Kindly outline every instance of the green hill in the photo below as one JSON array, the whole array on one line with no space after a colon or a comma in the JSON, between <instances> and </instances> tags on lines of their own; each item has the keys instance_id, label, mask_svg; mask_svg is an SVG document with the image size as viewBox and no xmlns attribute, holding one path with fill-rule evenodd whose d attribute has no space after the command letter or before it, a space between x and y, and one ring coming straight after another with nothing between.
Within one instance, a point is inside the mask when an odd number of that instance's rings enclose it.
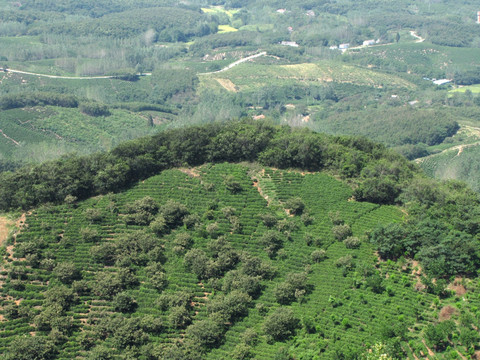
<instances>
[{"instance_id":1,"label":"green hill","mask_svg":"<svg viewBox=\"0 0 480 360\"><path fill-rule=\"evenodd\" d=\"M37 206L28 212L2 248L0 350L6 359L96 358L177 359L279 359L357 359L368 354L388 353L395 358L421 358L432 352L439 359L473 355L478 338L478 245L480 200L476 194L457 183L438 184L423 177L413 165L381 146L360 138L333 137L261 123L232 123L174 130L123 144L109 153L67 158L1 175L2 209Z\"/></svg>"},{"instance_id":2,"label":"green hill","mask_svg":"<svg viewBox=\"0 0 480 360\"><path fill-rule=\"evenodd\" d=\"M415 89L415 85L405 80L395 76L336 62L323 61L316 63L306 63L282 65L263 64L255 64L249 63L241 64L227 71L205 75L200 77L201 83L199 88L223 88L229 91L235 91L252 92L260 88L270 86L290 86L300 83L306 86L319 85L323 85L331 83L355 85L361 87L363 86L373 88L391 87L396 88Z\"/></svg>"},{"instance_id":3,"label":"green hill","mask_svg":"<svg viewBox=\"0 0 480 360\"><path fill-rule=\"evenodd\" d=\"M77 108L67 108L55 106L35 106L1 111L2 117L0 127L3 135L0 140L0 152L4 159L10 159L20 162L40 162L57 158L61 155L74 152L85 153L111 149L120 142L157 132L161 128L160 124L167 122L170 114L163 114L159 112L152 112L134 113L130 111L118 109L110 109L107 115L99 116L91 116L83 113ZM150 126L148 120L150 114L152 121Z\"/></svg>"}]
</instances>

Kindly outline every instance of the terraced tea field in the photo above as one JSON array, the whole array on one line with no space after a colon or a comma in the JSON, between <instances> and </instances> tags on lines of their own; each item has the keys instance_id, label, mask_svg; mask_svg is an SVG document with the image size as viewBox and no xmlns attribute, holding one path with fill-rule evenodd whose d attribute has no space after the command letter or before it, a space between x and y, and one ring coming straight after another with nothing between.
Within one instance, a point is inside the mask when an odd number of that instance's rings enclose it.
<instances>
[{"instance_id":1,"label":"terraced tea field","mask_svg":"<svg viewBox=\"0 0 480 360\"><path fill-rule=\"evenodd\" d=\"M39 106L31 108L15 109L1 111L0 128L0 152L3 157L18 160L26 159L37 162L49 160L69 152L88 153L95 151L108 150L120 142L155 133L162 128L161 123L169 122L169 114L151 112L152 118L158 125L149 126L147 113L134 113L124 110L111 110L110 116L93 117L83 114L76 108L65 108L50 106L43 107Z\"/></svg>"},{"instance_id":2,"label":"terraced tea field","mask_svg":"<svg viewBox=\"0 0 480 360\"><path fill-rule=\"evenodd\" d=\"M243 351L239 339L249 334L257 339L244 345L252 357L259 359L273 359L284 350L299 358L333 359L354 352L364 352L375 343L385 341L384 333L396 323L411 329L399 344L411 359L425 357L428 351L419 338L423 328L436 318L439 305L432 307L434 296L413 288L419 281L416 270L409 262L399 267L395 262L379 263L366 234L378 225L401 221L406 216L397 208L353 201L351 187L326 174L260 169L257 165L208 164L198 168L167 170L140 183L126 192L97 197L79 203L71 202L58 206L47 205L33 211L26 219L26 224L16 236L9 238L4 254L1 294L0 353L5 353L18 336L30 333L40 337L59 337L56 341L59 359L85 358L102 348L119 355L127 346L117 329L108 328L108 318L117 319L117 328L139 320L136 330L140 340L131 339L133 357L151 346L162 356L192 336L191 327L203 325L220 315L210 310L231 292L231 279L246 273L254 258L259 270L266 271L252 294L245 312L225 323L221 338L203 358L223 359ZM278 308L291 309L301 325L294 336L285 341L271 341L265 330L267 318ZM145 213L131 208L140 206L139 200L146 204L152 200L166 220L171 207L183 210L184 222L173 226L171 231L160 232L153 221L149 228ZM306 276L305 288L295 290L295 296L287 301L280 300L279 290L292 275ZM353 248L336 239L332 230L334 224L343 223L349 226L357 242ZM59 301L51 298L55 290L68 295L69 303L57 316L47 312ZM273 231L283 239L273 254L266 250L266 240ZM290 199L300 197L304 205L303 214L294 215L287 209ZM134 310L118 311L118 293L134 301ZM68 264L78 271L73 282L65 279L59 269ZM372 291L369 276L378 276L382 290ZM215 275L200 275L203 264L212 264ZM183 297L185 292L190 300L183 305L174 306L167 303ZM143 318L158 321L158 327L144 325ZM115 281L121 281L110 295L104 292ZM191 260L200 254L206 256L201 264ZM120 255L124 245L131 249Z\"/></svg>"}]
</instances>

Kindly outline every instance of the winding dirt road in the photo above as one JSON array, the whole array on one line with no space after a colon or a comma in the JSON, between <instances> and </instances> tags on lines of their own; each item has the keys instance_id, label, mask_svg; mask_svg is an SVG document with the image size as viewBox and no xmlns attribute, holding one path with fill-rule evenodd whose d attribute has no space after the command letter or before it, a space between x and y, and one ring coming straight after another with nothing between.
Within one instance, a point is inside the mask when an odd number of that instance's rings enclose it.
<instances>
[{"instance_id":1,"label":"winding dirt road","mask_svg":"<svg viewBox=\"0 0 480 360\"><path fill-rule=\"evenodd\" d=\"M197 74L200 75L205 75L219 73L226 71L242 63L253 59L259 57L268 55L267 54L267 52L262 52L257 54L246 57L236 61L221 69L220 70L211 72Z\"/></svg>"},{"instance_id":2,"label":"winding dirt road","mask_svg":"<svg viewBox=\"0 0 480 360\"><path fill-rule=\"evenodd\" d=\"M425 157L419 158L414 160L414 162L418 164L424 161L429 158L452 151L457 151L457 155L455 156L460 156L464 149L467 148L471 147L478 146L480 145L480 141L477 141L473 143L456 145L446 149L438 153L433 154ZM480 128L475 127L466 125L462 128L475 136L479 138L480 138Z\"/></svg>"},{"instance_id":3,"label":"winding dirt road","mask_svg":"<svg viewBox=\"0 0 480 360\"><path fill-rule=\"evenodd\" d=\"M102 76L82 77L60 76L56 75L52 75L35 73L17 70L11 69L6 69L0 68L0 71L2 71L21 74L49 78L56 79L63 79L78 80L82 80L103 79L110 79L116 77L114 76ZM141 75L145 75L147 74L143 74Z\"/></svg>"},{"instance_id":4,"label":"winding dirt road","mask_svg":"<svg viewBox=\"0 0 480 360\"><path fill-rule=\"evenodd\" d=\"M18 70L7 68L9 69L0 68L0 72L1 71L26 75L56 79L79 80L109 79L115 78L116 76L69 76L52 75L36 73ZM246 57L236 61L221 69L217 71L205 73L200 73L197 75L203 75L223 72L228 70L242 63L261 56L266 56L267 54L266 52L262 52L257 54ZM140 76L151 76L153 73L142 73L136 75Z\"/></svg>"}]
</instances>

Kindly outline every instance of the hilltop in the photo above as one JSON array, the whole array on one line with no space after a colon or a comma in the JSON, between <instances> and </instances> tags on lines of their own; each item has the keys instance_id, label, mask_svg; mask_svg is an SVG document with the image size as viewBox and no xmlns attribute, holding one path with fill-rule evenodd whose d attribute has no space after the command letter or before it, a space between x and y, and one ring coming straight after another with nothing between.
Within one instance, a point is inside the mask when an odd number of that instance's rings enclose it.
<instances>
[{"instance_id":1,"label":"hilltop","mask_svg":"<svg viewBox=\"0 0 480 360\"><path fill-rule=\"evenodd\" d=\"M459 183L438 184L423 177L417 168L385 147L360 138L329 136L256 122L241 122L181 129L125 143L108 153L66 158L1 176L2 209L22 207L28 211L3 246L1 351L7 359L38 358L135 358L218 359L231 356L237 359L310 358L351 358L386 353L395 358L419 358L433 353L439 358L472 354L479 335L475 328L479 289L476 283L480 199Z\"/></svg>"}]
</instances>

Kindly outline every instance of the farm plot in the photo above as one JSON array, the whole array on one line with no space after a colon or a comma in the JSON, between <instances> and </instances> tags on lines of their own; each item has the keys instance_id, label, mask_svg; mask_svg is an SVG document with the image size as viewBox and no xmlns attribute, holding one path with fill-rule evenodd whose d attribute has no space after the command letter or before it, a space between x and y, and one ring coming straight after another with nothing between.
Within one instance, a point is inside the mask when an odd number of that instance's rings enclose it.
<instances>
[{"instance_id":1,"label":"farm plot","mask_svg":"<svg viewBox=\"0 0 480 360\"><path fill-rule=\"evenodd\" d=\"M233 68L228 71L201 77L201 88L210 87L211 83L219 79L229 79L241 91L253 91L266 85L285 86L301 81L312 85L326 83L338 83L353 84L358 86L379 87L389 86L412 89L415 85L398 77L384 74L370 70L344 64L338 64L325 61L317 64L310 63L290 65L278 65L242 64Z\"/></svg>"},{"instance_id":2,"label":"farm plot","mask_svg":"<svg viewBox=\"0 0 480 360\"><path fill-rule=\"evenodd\" d=\"M5 353L18 336L31 333L41 337L58 337L56 344L59 359L84 358L103 347L118 355L128 347L137 356L150 345L158 352L170 351L191 336L190 325L199 326L220 315L213 312L240 284L239 279L249 279L248 306L225 322L221 339L205 354L205 358L222 359L239 350L239 339L255 332L258 339L248 344L248 351L259 359L272 359L287 346L292 354L331 359L348 350L362 352L380 340L386 325L398 322L407 327L414 327L418 318L431 319L428 306L433 296L413 291L415 276L390 263L379 264L364 233L377 225L401 220L403 214L394 207L351 201L352 189L329 175L267 169L259 171L257 166L224 163L215 165L208 164L195 169L169 170L143 181L126 192L97 197L81 202L69 199L61 206L46 205L32 212L23 231L8 241L1 289L0 352ZM265 330L267 318L280 308L290 308L302 325L287 343L271 340ZM349 227L354 240L349 243L339 240L332 229L339 222ZM414 347L409 353L420 355L421 344L414 335L406 337ZM136 331L137 339L125 338L122 331ZM378 288L373 288L368 279L371 275L379 279ZM57 306L63 306L54 316L51 311ZM407 342L400 345L407 350Z\"/></svg>"}]
</instances>

